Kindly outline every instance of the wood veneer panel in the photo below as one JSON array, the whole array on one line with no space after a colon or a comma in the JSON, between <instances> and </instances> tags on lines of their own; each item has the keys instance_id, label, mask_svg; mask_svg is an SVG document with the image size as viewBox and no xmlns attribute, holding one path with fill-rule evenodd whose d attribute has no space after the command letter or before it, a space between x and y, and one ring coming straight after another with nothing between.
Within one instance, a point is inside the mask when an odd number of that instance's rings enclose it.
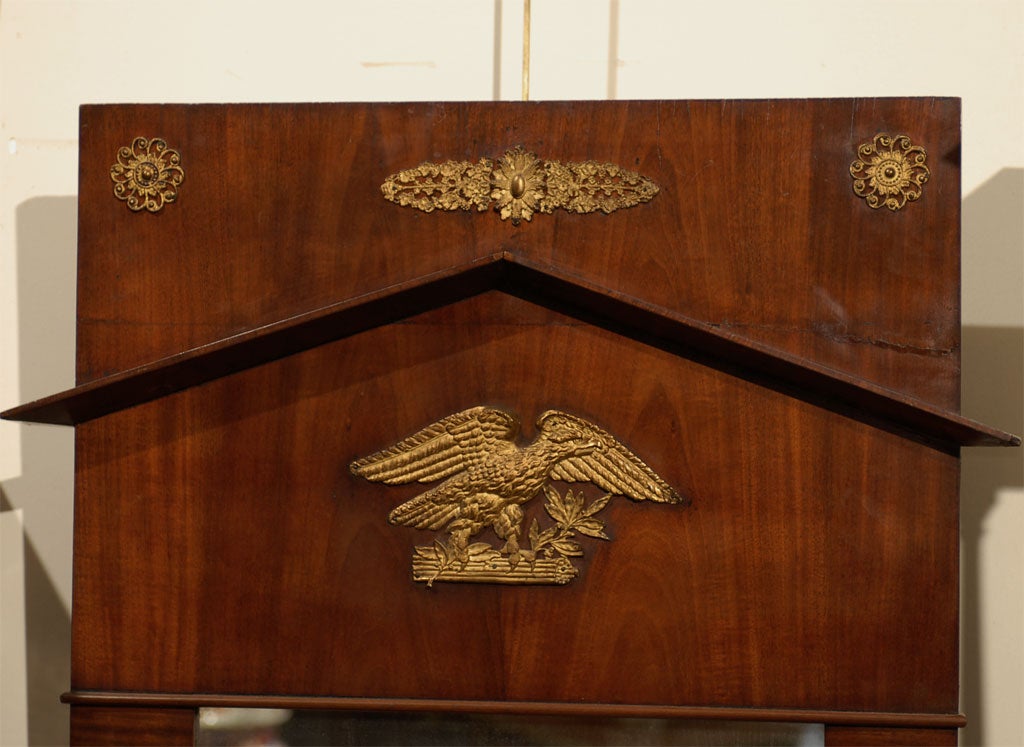
<instances>
[{"instance_id":1,"label":"wood veneer panel","mask_svg":"<svg viewBox=\"0 0 1024 747\"><path fill-rule=\"evenodd\" d=\"M488 293L84 424L78 428L73 685L76 689L512 700L876 710L949 714L957 708L957 459L951 455L502 293ZM348 474L347 463L455 410L482 403L511 408L528 423L551 406L574 411L605 426L694 502L687 510L616 500L606 511L613 542L591 547L580 578L563 588L509 588L445 585L429 590L409 580L412 545L430 543L432 534L387 526L386 512L417 489L364 483Z\"/></svg>"},{"instance_id":2,"label":"wood veneer panel","mask_svg":"<svg viewBox=\"0 0 1024 747\"><path fill-rule=\"evenodd\" d=\"M89 106L82 109L81 142L78 382L85 382L504 249L722 328L946 408L956 410L959 394L959 102L954 99L865 99L857 100L710 102L608 102L173 106ZM518 143L549 159L610 161L652 177L663 189L651 203L607 216L555 213L516 228L490 214L425 214L385 202L378 187L387 175L427 160L494 158ZM921 200L899 213L872 210L853 195L848 168L857 147L880 131L905 132L928 149L931 177ZM156 215L135 215L112 196L108 173L117 149L139 134L160 135L181 152L186 174L179 201Z\"/></svg>"},{"instance_id":3,"label":"wood veneer panel","mask_svg":"<svg viewBox=\"0 0 1024 747\"><path fill-rule=\"evenodd\" d=\"M135 708L100 707L73 705L71 709L70 726L70 744L77 746L102 745L132 747L190 747L195 744L194 737L195 709L181 708Z\"/></svg>"}]
</instances>

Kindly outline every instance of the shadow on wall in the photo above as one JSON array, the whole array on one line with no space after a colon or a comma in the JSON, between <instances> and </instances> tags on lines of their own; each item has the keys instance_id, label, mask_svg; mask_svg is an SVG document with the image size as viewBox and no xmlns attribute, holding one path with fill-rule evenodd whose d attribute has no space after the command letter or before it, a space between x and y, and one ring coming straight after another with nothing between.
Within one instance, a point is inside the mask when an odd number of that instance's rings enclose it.
<instances>
[{"instance_id":1,"label":"shadow on wall","mask_svg":"<svg viewBox=\"0 0 1024 747\"><path fill-rule=\"evenodd\" d=\"M25 649L28 736L30 745L55 745L68 743L68 710L58 700L60 694L68 689L70 677L70 636L71 628L69 611L52 581L30 538L26 536L24 546L25 629L26 633ZM8 491L8 485L20 482L15 480L0 486L0 510L11 510L13 506L7 492L15 493L14 486Z\"/></svg>"},{"instance_id":2,"label":"shadow on wall","mask_svg":"<svg viewBox=\"0 0 1024 747\"><path fill-rule=\"evenodd\" d=\"M984 722L986 703L991 702L984 690L982 584L980 558L987 516L999 499L999 490L1024 487L1024 449L964 449L961 474L962 630L962 707L969 721L961 736L961 745L987 745ZM1002 307L1018 310L1024 308L1024 220L1019 209L1024 202L1024 169L1004 169L963 200L963 241L966 279L970 274L966 262L979 263L994 284ZM962 333L962 412L967 416L1019 435L1024 433L1024 330L1021 326L987 327L967 326Z\"/></svg>"},{"instance_id":3,"label":"shadow on wall","mask_svg":"<svg viewBox=\"0 0 1024 747\"><path fill-rule=\"evenodd\" d=\"M73 196L31 198L20 204L16 212L16 239L18 275L20 398L24 403L74 386L75 356L77 256L77 198Z\"/></svg>"},{"instance_id":4,"label":"shadow on wall","mask_svg":"<svg viewBox=\"0 0 1024 747\"><path fill-rule=\"evenodd\" d=\"M25 525L25 620L29 743L36 746L68 743L68 709L59 702L59 695L69 688L71 626L67 590L70 586L73 500L73 431L68 428L26 425L20 427L22 461L20 475L0 485L0 509L23 508ZM77 203L74 196L32 198L20 204L16 212L16 238L18 290L20 403L68 388L74 381Z\"/></svg>"}]
</instances>

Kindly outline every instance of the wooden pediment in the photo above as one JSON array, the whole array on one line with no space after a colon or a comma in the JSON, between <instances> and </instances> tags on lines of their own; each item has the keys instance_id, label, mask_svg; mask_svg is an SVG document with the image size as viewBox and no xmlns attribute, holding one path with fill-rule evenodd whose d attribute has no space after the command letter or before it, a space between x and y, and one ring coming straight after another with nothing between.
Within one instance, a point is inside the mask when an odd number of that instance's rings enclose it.
<instances>
[{"instance_id":1,"label":"wooden pediment","mask_svg":"<svg viewBox=\"0 0 1024 747\"><path fill-rule=\"evenodd\" d=\"M726 332L720 328L592 284L552 267L539 266L506 252L419 278L275 323L77 387L66 392L6 411L3 417L38 422L73 425L297 352L494 290L534 301L588 323L711 365L871 422L882 423L915 438L951 446L1019 444L1019 438L841 372Z\"/></svg>"}]
</instances>

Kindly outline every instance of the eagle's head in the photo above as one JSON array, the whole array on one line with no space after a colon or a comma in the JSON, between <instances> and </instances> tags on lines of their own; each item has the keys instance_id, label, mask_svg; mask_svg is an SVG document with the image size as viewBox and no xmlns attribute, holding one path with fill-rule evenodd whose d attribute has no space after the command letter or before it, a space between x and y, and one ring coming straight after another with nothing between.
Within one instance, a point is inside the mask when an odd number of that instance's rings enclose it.
<instances>
[{"instance_id":1,"label":"eagle's head","mask_svg":"<svg viewBox=\"0 0 1024 747\"><path fill-rule=\"evenodd\" d=\"M565 413L551 410L541 415L537 422L542 437L556 446L562 457L587 455L603 446L600 440L596 438L593 429L585 426L583 422Z\"/></svg>"}]
</instances>

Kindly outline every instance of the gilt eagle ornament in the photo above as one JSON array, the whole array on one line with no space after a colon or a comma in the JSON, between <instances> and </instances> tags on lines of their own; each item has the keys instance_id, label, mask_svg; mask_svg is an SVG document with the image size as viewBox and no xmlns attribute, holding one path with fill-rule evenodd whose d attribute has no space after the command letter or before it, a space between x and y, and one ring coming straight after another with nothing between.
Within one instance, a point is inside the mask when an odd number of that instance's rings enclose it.
<instances>
[{"instance_id":1,"label":"gilt eagle ornament","mask_svg":"<svg viewBox=\"0 0 1024 747\"><path fill-rule=\"evenodd\" d=\"M351 472L370 481L388 484L441 482L393 509L387 518L391 524L447 532L428 546L415 547L413 580L426 582L447 581L518 584L565 584L580 572L570 559L584 556L578 535L607 540L603 520L596 516L614 496L682 505L689 503L628 448L600 427L580 417L555 410L546 411L537 421L538 437L524 448L515 443L520 421L512 414L496 408L480 406L452 414L383 450L352 462ZM544 510L552 523L544 527L533 517L524 542L520 542L524 517L522 506L543 492L546 498ZM587 504L582 490L560 493L549 483L553 481L593 483L606 493ZM488 528L498 537L501 547L471 539Z\"/></svg>"}]
</instances>

